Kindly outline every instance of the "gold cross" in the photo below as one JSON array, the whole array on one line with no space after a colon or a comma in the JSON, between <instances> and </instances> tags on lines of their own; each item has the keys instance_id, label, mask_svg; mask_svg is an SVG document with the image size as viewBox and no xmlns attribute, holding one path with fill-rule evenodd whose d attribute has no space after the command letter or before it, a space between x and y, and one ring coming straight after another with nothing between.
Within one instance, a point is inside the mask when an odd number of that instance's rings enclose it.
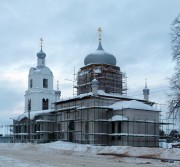
<instances>
[{"instance_id":1,"label":"gold cross","mask_svg":"<svg viewBox=\"0 0 180 167\"><path fill-rule=\"evenodd\" d=\"M40 46L42 50L43 42L43 38L40 38Z\"/></svg>"},{"instance_id":2,"label":"gold cross","mask_svg":"<svg viewBox=\"0 0 180 167\"><path fill-rule=\"evenodd\" d=\"M102 31L101 27L98 28L99 36L99 41L101 41L102 37Z\"/></svg>"}]
</instances>

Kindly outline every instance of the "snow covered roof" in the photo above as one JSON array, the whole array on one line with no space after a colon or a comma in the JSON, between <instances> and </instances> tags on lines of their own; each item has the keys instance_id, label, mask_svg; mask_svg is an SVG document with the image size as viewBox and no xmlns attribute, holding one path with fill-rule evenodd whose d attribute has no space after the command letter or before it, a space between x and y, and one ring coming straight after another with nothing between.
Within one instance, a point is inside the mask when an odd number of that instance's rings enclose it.
<instances>
[{"instance_id":1,"label":"snow covered roof","mask_svg":"<svg viewBox=\"0 0 180 167\"><path fill-rule=\"evenodd\" d=\"M55 111L53 110L42 110L38 111L31 111L30 114L30 119L32 120L36 117L34 116L38 116L40 114L45 114ZM24 112L26 113L21 114L16 117L13 118L13 120L19 121L23 119L24 118L28 118L28 112Z\"/></svg>"},{"instance_id":2,"label":"snow covered roof","mask_svg":"<svg viewBox=\"0 0 180 167\"><path fill-rule=\"evenodd\" d=\"M52 72L48 67L44 66L36 66L38 67L33 68L35 67L31 67L29 71L29 75L38 74L44 74L49 75L53 75Z\"/></svg>"},{"instance_id":3,"label":"snow covered roof","mask_svg":"<svg viewBox=\"0 0 180 167\"><path fill-rule=\"evenodd\" d=\"M105 93L104 90L98 90L98 95L106 96L111 97L124 98L131 98L133 97L123 95L116 93Z\"/></svg>"},{"instance_id":4,"label":"snow covered roof","mask_svg":"<svg viewBox=\"0 0 180 167\"><path fill-rule=\"evenodd\" d=\"M128 96L123 95L116 93L106 93L102 90L98 90L97 95L106 97L111 98L115 98L119 99L117 98L132 100L138 100L146 102L145 101L147 100L135 98ZM88 92L90 93L81 94L73 97L62 99L59 101L58 101L54 103L62 102L70 100L81 99L85 97L92 96L94 96L92 92ZM151 103L153 104L153 102L148 102Z\"/></svg>"},{"instance_id":5,"label":"snow covered roof","mask_svg":"<svg viewBox=\"0 0 180 167\"><path fill-rule=\"evenodd\" d=\"M54 103L62 102L75 99L80 99L86 97L91 96L94 94L91 92L89 93L81 94L76 96L62 99Z\"/></svg>"},{"instance_id":6,"label":"snow covered roof","mask_svg":"<svg viewBox=\"0 0 180 167\"><path fill-rule=\"evenodd\" d=\"M110 109L115 110L130 109L142 110L155 111L159 112L158 110L153 107L143 103L136 100L131 100L129 101L120 101L108 106L80 106L82 107L77 106L73 106L66 108L61 108L57 110L59 111L63 111L73 109L78 109L82 110L83 109L100 108ZM46 114L52 112L57 112L54 110L43 110L39 111L31 111L30 114L30 118L32 121L35 117L36 116L42 114ZM119 115L116 115L107 121L118 121L127 120L127 118L123 116ZM12 119L15 120L19 121L22 120L24 118L28 118L28 112L26 112ZM78 97L81 98L84 96L82 95Z\"/></svg>"},{"instance_id":7,"label":"snow covered roof","mask_svg":"<svg viewBox=\"0 0 180 167\"><path fill-rule=\"evenodd\" d=\"M134 109L143 110L158 111L158 110L153 107L143 103L144 102L140 102L136 100L131 100L129 101L123 101L117 102L109 106L111 108L114 110L129 109L127 108Z\"/></svg>"}]
</instances>

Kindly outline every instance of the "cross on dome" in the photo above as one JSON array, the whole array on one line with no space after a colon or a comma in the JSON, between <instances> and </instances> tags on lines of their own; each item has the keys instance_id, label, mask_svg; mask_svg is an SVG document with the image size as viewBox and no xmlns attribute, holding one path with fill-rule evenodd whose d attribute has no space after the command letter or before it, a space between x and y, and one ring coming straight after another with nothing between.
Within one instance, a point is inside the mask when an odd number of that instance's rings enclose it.
<instances>
[{"instance_id":1,"label":"cross on dome","mask_svg":"<svg viewBox=\"0 0 180 167\"><path fill-rule=\"evenodd\" d=\"M98 28L99 38L99 42L101 42L102 36L102 31L101 27Z\"/></svg>"},{"instance_id":2,"label":"cross on dome","mask_svg":"<svg viewBox=\"0 0 180 167\"><path fill-rule=\"evenodd\" d=\"M38 59L45 59L46 55L43 51L42 49L43 45L43 41L44 41L41 37L40 40L40 47L41 49L37 54ZM39 60L38 62L38 66L44 66L45 65L45 61Z\"/></svg>"},{"instance_id":3,"label":"cross on dome","mask_svg":"<svg viewBox=\"0 0 180 167\"><path fill-rule=\"evenodd\" d=\"M102 34L102 30L100 26L98 29L99 40L99 44L98 47L96 51L87 55L84 60L84 64L86 65L91 64L107 64L116 66L116 60L115 56L111 54L104 51L102 45L101 46Z\"/></svg>"},{"instance_id":4,"label":"cross on dome","mask_svg":"<svg viewBox=\"0 0 180 167\"><path fill-rule=\"evenodd\" d=\"M147 79L145 79L145 88L147 88Z\"/></svg>"},{"instance_id":5,"label":"cross on dome","mask_svg":"<svg viewBox=\"0 0 180 167\"><path fill-rule=\"evenodd\" d=\"M42 37L40 39L40 45L42 51L43 43L44 41Z\"/></svg>"}]
</instances>

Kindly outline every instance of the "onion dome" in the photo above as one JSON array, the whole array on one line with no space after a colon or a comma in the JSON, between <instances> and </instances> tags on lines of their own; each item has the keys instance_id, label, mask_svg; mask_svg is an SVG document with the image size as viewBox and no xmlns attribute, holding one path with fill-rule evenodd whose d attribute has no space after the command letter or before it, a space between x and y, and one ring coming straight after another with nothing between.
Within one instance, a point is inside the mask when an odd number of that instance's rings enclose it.
<instances>
[{"instance_id":1,"label":"onion dome","mask_svg":"<svg viewBox=\"0 0 180 167\"><path fill-rule=\"evenodd\" d=\"M43 51L41 47L41 50L37 53L37 57L40 59L44 59L46 56L46 55Z\"/></svg>"},{"instance_id":2,"label":"onion dome","mask_svg":"<svg viewBox=\"0 0 180 167\"><path fill-rule=\"evenodd\" d=\"M97 85L98 86L99 85L99 81L94 78L91 82L91 85Z\"/></svg>"},{"instance_id":3,"label":"onion dome","mask_svg":"<svg viewBox=\"0 0 180 167\"><path fill-rule=\"evenodd\" d=\"M61 95L61 91L60 90L56 90L55 93L57 95Z\"/></svg>"},{"instance_id":4,"label":"onion dome","mask_svg":"<svg viewBox=\"0 0 180 167\"><path fill-rule=\"evenodd\" d=\"M111 54L104 51L101 44L101 40L99 43L99 45L96 51L92 53L87 55L84 60L84 65L93 64L105 64L114 65L115 67L116 63L116 60L115 56Z\"/></svg>"},{"instance_id":5,"label":"onion dome","mask_svg":"<svg viewBox=\"0 0 180 167\"><path fill-rule=\"evenodd\" d=\"M144 88L143 91L144 94L149 94L150 90L148 88Z\"/></svg>"}]
</instances>

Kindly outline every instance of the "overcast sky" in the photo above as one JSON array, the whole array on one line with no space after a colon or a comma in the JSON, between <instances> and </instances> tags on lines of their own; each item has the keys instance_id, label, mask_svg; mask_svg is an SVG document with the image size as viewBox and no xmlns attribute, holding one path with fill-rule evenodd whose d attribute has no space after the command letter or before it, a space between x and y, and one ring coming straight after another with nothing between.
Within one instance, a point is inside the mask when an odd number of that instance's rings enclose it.
<instances>
[{"instance_id":1,"label":"overcast sky","mask_svg":"<svg viewBox=\"0 0 180 167\"><path fill-rule=\"evenodd\" d=\"M142 90L144 87L145 77L148 81L148 86L151 92L150 96L150 100L162 104L167 104L167 96L169 89L168 77L172 76L174 65L172 61L170 42L170 26L175 17L180 13L180 0L153 0L149 1L143 0L64 0L1 0L0 3L0 125L8 124L11 120L9 119L16 115L24 112L24 96L27 85L28 74L30 67L35 67L37 63L36 53L40 50L40 44L39 39L42 37L44 41L43 49L46 54L46 65L53 71L54 77L54 88L56 88L56 81L59 80L63 98L72 96L72 83L64 79L73 79L73 69L76 68L76 71L83 66L85 56L97 49L98 41L98 34L97 30L100 25L103 31L102 43L104 50L111 53L116 57L118 66L120 66L121 70L127 73L128 95L143 98Z\"/></svg>"}]
</instances>

